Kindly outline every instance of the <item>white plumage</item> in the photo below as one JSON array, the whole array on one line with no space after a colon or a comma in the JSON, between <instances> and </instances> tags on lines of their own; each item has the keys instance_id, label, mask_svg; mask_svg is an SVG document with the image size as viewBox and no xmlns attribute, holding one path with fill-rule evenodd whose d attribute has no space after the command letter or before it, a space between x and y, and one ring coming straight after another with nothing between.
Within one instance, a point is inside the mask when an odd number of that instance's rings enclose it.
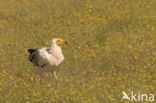
<instances>
[{"instance_id":1,"label":"white plumage","mask_svg":"<svg viewBox=\"0 0 156 103\"><path fill-rule=\"evenodd\" d=\"M45 47L38 49L29 49L28 52L30 53L29 60L30 61L34 64L34 65L39 67L38 70L38 74L39 72L40 76L45 68L50 68L56 79L58 79L57 75L56 74L56 67L60 65L63 61L64 60L64 56L62 52L62 50L60 46L63 44L67 44L67 42L66 42L62 39L58 39L54 38L53 40L52 38L51 45L50 47Z\"/></svg>"}]
</instances>

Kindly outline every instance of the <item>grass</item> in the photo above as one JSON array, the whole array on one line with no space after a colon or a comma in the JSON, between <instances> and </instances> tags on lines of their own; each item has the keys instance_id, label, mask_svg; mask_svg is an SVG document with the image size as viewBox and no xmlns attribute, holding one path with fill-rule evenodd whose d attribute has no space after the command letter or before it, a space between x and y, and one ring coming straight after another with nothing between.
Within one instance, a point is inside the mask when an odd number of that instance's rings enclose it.
<instances>
[{"instance_id":1,"label":"grass","mask_svg":"<svg viewBox=\"0 0 156 103\"><path fill-rule=\"evenodd\" d=\"M130 103L127 101L121 101L122 91L126 91L130 95L131 91L143 93L149 93L156 94L156 71L155 67L156 55L155 43L156 25L156 0L72 0L4 0L0 0L0 103ZM35 76L37 68L32 65L28 60L28 56L27 49L32 48L38 48L50 45L50 41L53 37L57 37L65 39L69 45L63 47L63 49L65 60L57 70L59 77L63 79L59 81L54 79L53 75L47 72L44 73L44 80L40 83L39 78Z\"/></svg>"}]
</instances>

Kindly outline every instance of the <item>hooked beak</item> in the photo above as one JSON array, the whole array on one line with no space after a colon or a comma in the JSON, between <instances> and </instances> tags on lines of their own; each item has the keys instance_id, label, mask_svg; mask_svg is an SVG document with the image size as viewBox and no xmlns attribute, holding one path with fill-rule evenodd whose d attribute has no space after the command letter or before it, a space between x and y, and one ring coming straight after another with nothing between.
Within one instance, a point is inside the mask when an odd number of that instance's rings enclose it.
<instances>
[{"instance_id":1,"label":"hooked beak","mask_svg":"<svg viewBox=\"0 0 156 103\"><path fill-rule=\"evenodd\" d=\"M63 42L66 44L68 44L68 42L66 41Z\"/></svg>"}]
</instances>

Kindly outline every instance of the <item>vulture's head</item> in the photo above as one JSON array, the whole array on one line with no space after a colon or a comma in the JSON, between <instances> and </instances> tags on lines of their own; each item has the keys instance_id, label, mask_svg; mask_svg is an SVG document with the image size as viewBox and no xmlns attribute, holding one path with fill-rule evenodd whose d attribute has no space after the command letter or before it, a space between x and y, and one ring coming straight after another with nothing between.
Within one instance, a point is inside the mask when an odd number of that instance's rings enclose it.
<instances>
[{"instance_id":1,"label":"vulture's head","mask_svg":"<svg viewBox=\"0 0 156 103\"><path fill-rule=\"evenodd\" d=\"M67 44L68 43L64 40L59 38L53 38L51 41L51 45L55 45L62 46L63 44Z\"/></svg>"}]
</instances>

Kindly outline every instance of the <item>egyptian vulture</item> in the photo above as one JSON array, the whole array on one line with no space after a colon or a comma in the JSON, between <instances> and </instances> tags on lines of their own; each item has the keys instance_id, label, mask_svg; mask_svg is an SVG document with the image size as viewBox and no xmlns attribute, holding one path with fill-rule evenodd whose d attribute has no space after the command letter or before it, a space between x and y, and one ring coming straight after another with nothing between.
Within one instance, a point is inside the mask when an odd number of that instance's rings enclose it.
<instances>
[{"instance_id":1,"label":"egyptian vulture","mask_svg":"<svg viewBox=\"0 0 156 103\"><path fill-rule=\"evenodd\" d=\"M50 70L53 74L56 79L58 79L57 75L56 74L56 67L57 67L63 62L64 58L64 56L62 52L61 45L66 44L68 43L65 40L61 39L53 38L51 41L51 46L49 47L45 47L38 49L28 49L29 54L30 53L29 57L29 61L33 63L35 66L39 67L37 71L37 73L41 76L43 71L45 70L43 69L49 68Z\"/></svg>"}]
</instances>

